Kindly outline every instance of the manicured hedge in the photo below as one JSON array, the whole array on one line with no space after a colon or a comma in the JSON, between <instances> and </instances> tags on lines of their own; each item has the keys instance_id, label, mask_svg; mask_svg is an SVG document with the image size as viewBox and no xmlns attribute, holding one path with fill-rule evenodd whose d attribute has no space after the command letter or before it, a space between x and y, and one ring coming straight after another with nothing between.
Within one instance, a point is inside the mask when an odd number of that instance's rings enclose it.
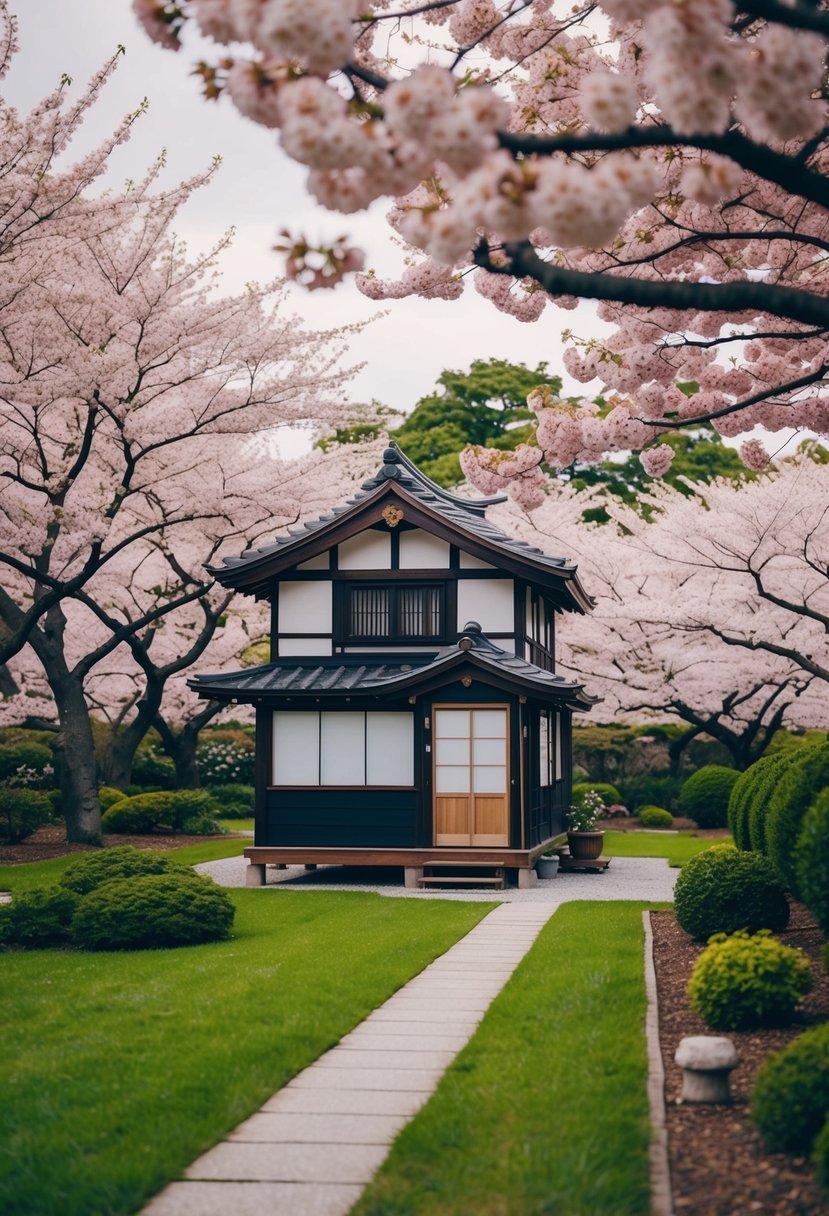
<instances>
[{"instance_id":1,"label":"manicured hedge","mask_svg":"<svg viewBox=\"0 0 829 1216\"><path fill-rule=\"evenodd\" d=\"M147 793L125 798L111 805L102 818L102 830L107 833L134 834L170 833L178 831L196 835L217 833L221 831L215 821L218 805L208 792L203 790L183 790Z\"/></svg>"},{"instance_id":2,"label":"manicured hedge","mask_svg":"<svg viewBox=\"0 0 829 1216\"><path fill-rule=\"evenodd\" d=\"M810 748L807 755L793 764L784 772L775 786L769 802L766 824L766 850L783 883L798 898L802 897L796 868L795 851L804 816L823 789L829 786L829 743L816 748Z\"/></svg>"},{"instance_id":3,"label":"manicured hedge","mask_svg":"<svg viewBox=\"0 0 829 1216\"><path fill-rule=\"evenodd\" d=\"M683 929L697 940L706 940L714 933L732 933L742 929L752 933L764 928L775 932L785 927L789 918L789 908L785 893L770 862L758 854L739 851L731 845L717 845L693 857L682 869L676 883L674 895L676 917Z\"/></svg>"},{"instance_id":4,"label":"manicured hedge","mask_svg":"<svg viewBox=\"0 0 829 1216\"><path fill-rule=\"evenodd\" d=\"M5 944L31 949L53 947L67 944L70 938L70 926L80 897L74 892L58 886L33 889L16 894L11 904L0 907L0 940Z\"/></svg>"},{"instance_id":5,"label":"manicured hedge","mask_svg":"<svg viewBox=\"0 0 829 1216\"><path fill-rule=\"evenodd\" d=\"M741 773L732 788L729 798L727 815L728 825L737 848L747 851L751 849L749 830L749 812L751 803L758 786L762 784L766 773L777 766L782 757L778 754L762 757Z\"/></svg>"},{"instance_id":6,"label":"manicured hedge","mask_svg":"<svg viewBox=\"0 0 829 1216\"><path fill-rule=\"evenodd\" d=\"M640 809L638 816L639 820L643 827L654 828L670 828L673 823L673 817L670 812L657 806L645 806Z\"/></svg>"},{"instance_id":7,"label":"manicured hedge","mask_svg":"<svg viewBox=\"0 0 829 1216\"><path fill-rule=\"evenodd\" d=\"M47 823L52 819L52 803L47 792L35 789L0 787L0 839L4 839L7 843L16 843L25 839Z\"/></svg>"},{"instance_id":8,"label":"manicured hedge","mask_svg":"<svg viewBox=\"0 0 829 1216\"><path fill-rule=\"evenodd\" d=\"M801 892L803 900L809 908L824 934L829 935L829 786L819 795L804 817L795 850L794 859L798 888Z\"/></svg>"},{"instance_id":9,"label":"manicured hedge","mask_svg":"<svg viewBox=\"0 0 829 1216\"><path fill-rule=\"evenodd\" d=\"M792 748L769 758L771 762L758 777L748 801L747 813L749 837L749 844L752 850L765 854L767 850L766 839L766 827L769 807L774 790L784 774L796 763L805 758L812 749Z\"/></svg>"},{"instance_id":10,"label":"manicured hedge","mask_svg":"<svg viewBox=\"0 0 829 1216\"><path fill-rule=\"evenodd\" d=\"M707 829L727 826L728 804L732 788L740 776L736 770L717 765L706 765L688 778L681 787L678 802L678 808L682 814L695 820L700 828Z\"/></svg>"}]
</instances>

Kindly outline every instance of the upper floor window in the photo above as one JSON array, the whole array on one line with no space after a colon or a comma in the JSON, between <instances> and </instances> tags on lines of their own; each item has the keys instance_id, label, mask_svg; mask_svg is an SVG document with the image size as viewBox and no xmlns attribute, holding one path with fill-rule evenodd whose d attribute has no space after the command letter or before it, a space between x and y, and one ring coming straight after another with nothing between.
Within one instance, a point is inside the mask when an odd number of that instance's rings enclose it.
<instances>
[{"instance_id":1,"label":"upper floor window","mask_svg":"<svg viewBox=\"0 0 829 1216\"><path fill-rule=\"evenodd\" d=\"M441 641L445 631L445 594L442 584L418 585L405 584L368 586L356 584L344 586L344 641L382 640L395 642L428 640Z\"/></svg>"},{"instance_id":2,"label":"upper floor window","mask_svg":"<svg viewBox=\"0 0 829 1216\"><path fill-rule=\"evenodd\" d=\"M527 588L526 658L541 668L551 671L555 671L553 612L548 602L534 588Z\"/></svg>"}]
</instances>

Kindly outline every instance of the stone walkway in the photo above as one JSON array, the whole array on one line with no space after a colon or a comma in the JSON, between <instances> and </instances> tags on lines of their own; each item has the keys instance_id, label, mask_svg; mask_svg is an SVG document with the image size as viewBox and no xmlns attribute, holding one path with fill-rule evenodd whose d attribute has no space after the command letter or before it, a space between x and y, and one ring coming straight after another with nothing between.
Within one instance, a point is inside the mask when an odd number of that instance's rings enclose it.
<instances>
[{"instance_id":1,"label":"stone walkway","mask_svg":"<svg viewBox=\"0 0 829 1216\"><path fill-rule=\"evenodd\" d=\"M549 901L531 905L503 902L460 941L397 992L331 1050L299 1074L229 1136L191 1165L183 1181L172 1183L144 1209L145 1216L345 1216L381 1164L397 1134L427 1100L455 1055L468 1042L492 1000L501 990L558 904Z\"/></svg>"},{"instance_id":2,"label":"stone walkway","mask_svg":"<svg viewBox=\"0 0 829 1216\"><path fill-rule=\"evenodd\" d=\"M366 872L345 882L339 867L323 867L309 874L301 867L268 872L267 898L289 898L292 890L371 890L390 897L498 901L498 906L464 937L377 1009L331 1050L298 1075L225 1139L188 1167L184 1180L170 1184L144 1210L144 1216L345 1216L381 1164L397 1134L429 1098L449 1064L471 1037L493 999L501 990L549 918L562 903L576 899L603 900L672 901L676 874L664 859L616 858L602 874L567 873L526 890L422 891L406 889L395 876ZM245 886L246 859L239 856L195 866L225 886Z\"/></svg>"}]
</instances>

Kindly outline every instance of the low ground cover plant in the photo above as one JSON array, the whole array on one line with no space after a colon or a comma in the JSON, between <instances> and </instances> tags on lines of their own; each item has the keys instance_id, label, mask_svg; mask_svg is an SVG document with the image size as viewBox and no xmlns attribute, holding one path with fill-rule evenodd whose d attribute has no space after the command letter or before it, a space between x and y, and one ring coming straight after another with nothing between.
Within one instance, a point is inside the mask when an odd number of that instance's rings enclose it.
<instances>
[{"instance_id":1,"label":"low ground cover plant","mask_svg":"<svg viewBox=\"0 0 829 1216\"><path fill-rule=\"evenodd\" d=\"M643 827L654 828L670 828L673 824L673 817L669 811L657 806L648 805L641 808L638 815L639 821Z\"/></svg>"},{"instance_id":2,"label":"low ground cover plant","mask_svg":"<svg viewBox=\"0 0 829 1216\"><path fill-rule=\"evenodd\" d=\"M757 854L739 851L731 845L715 845L689 861L678 877L674 894L677 920L684 930L697 940L705 941L714 933L729 934L741 929L753 933L760 929L780 931L789 921L789 907L784 890L773 868L767 859Z\"/></svg>"},{"instance_id":3,"label":"low ground cover plant","mask_svg":"<svg viewBox=\"0 0 829 1216\"><path fill-rule=\"evenodd\" d=\"M699 827L705 829L726 827L728 822L728 806L732 789L740 775L736 770L713 764L701 768L684 782L680 791L678 801L678 808L681 813L695 820Z\"/></svg>"},{"instance_id":4,"label":"low ground cover plant","mask_svg":"<svg viewBox=\"0 0 829 1216\"><path fill-rule=\"evenodd\" d=\"M808 1155L829 1116L829 1022L807 1030L786 1048L769 1056L758 1073L751 1099L751 1113L770 1150Z\"/></svg>"},{"instance_id":5,"label":"low ground cover plant","mask_svg":"<svg viewBox=\"0 0 829 1216\"><path fill-rule=\"evenodd\" d=\"M722 1030L740 1030L765 1026L780 1026L790 1023L797 1005L812 987L812 977L808 959L803 951L783 945L763 929L754 935L739 931L731 935L715 934L695 964L688 986L692 1008L712 1028Z\"/></svg>"}]
</instances>

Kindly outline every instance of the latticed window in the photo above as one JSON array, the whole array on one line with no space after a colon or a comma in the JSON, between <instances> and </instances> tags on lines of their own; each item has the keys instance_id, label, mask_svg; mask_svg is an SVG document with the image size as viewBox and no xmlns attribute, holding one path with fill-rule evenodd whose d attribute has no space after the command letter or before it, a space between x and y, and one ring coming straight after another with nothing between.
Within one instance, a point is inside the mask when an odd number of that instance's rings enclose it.
<instances>
[{"instance_id":1,"label":"latticed window","mask_svg":"<svg viewBox=\"0 0 829 1216\"><path fill-rule=\"evenodd\" d=\"M439 639L443 632L443 588L439 585L422 585L414 586L400 585L392 587L353 586L347 588L345 631L348 638L396 640L407 639Z\"/></svg>"}]
</instances>

